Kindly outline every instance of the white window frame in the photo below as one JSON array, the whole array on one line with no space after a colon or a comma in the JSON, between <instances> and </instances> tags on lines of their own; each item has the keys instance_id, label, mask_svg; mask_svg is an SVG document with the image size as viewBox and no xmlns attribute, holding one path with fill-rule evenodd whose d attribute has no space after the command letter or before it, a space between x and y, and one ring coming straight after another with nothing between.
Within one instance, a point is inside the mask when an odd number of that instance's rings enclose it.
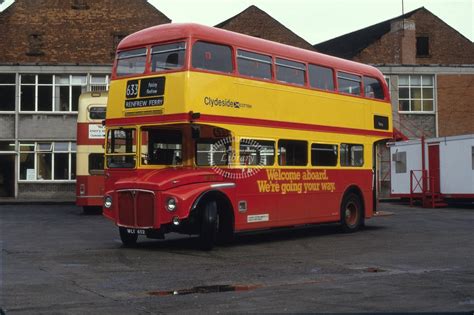
<instances>
[{"instance_id":1,"label":"white window frame","mask_svg":"<svg viewBox=\"0 0 474 315\"><path fill-rule=\"evenodd\" d=\"M16 73L8 72L1 73L3 74L10 75L14 75L15 78L13 83L0 83L0 86L14 86L15 88L14 105L14 106L13 110L2 110L0 107L0 112L3 113L15 113L16 107L16 93L17 95L16 86L16 82L17 80Z\"/></svg>"},{"instance_id":2,"label":"white window frame","mask_svg":"<svg viewBox=\"0 0 474 315\"><path fill-rule=\"evenodd\" d=\"M436 91L435 87L436 85L435 80L435 76L430 74L431 75L401 74L398 77L398 107L397 109L399 113L406 114L434 114L436 106L435 99L435 91ZM421 98L411 98L411 88L421 88ZM421 110L415 111L411 109L411 102L414 100L421 100ZM423 98L423 88L431 88L433 92L432 98ZM408 110L400 110L400 101L402 100L409 101L409 105L410 109ZM400 88L408 88L409 94L408 98L400 98ZM432 101L433 105L431 110L423 110L424 106L423 102L424 100L428 101ZM423 85L423 77L432 77L432 85ZM408 85L400 85L400 77L407 76L408 78ZM412 77L416 77L415 76L420 78L420 85L412 85Z\"/></svg>"},{"instance_id":3,"label":"white window frame","mask_svg":"<svg viewBox=\"0 0 474 315\"><path fill-rule=\"evenodd\" d=\"M33 182L36 183L62 183L60 182L68 183L72 183L76 181L76 179L72 177L72 170L75 165L72 165L73 156L77 154L76 151L76 143L69 141L22 141L19 146L21 147L22 144L27 144L34 145L34 151L23 151L19 150L19 155L24 154L33 154L35 175L35 179L31 180L25 179L21 179L21 158L18 159L18 182L23 183ZM68 153L68 160L69 166L68 175L68 179L55 179L55 154L63 154ZM38 154L45 153L51 153L51 179L38 179ZM55 143L67 143L67 150L55 150ZM39 143L50 143L51 145L50 150L39 150ZM77 168L76 170L76 178L77 176Z\"/></svg>"},{"instance_id":4,"label":"white window frame","mask_svg":"<svg viewBox=\"0 0 474 315\"><path fill-rule=\"evenodd\" d=\"M58 113L62 114L67 113L77 113L77 110L72 110L73 101L73 97L72 92L73 87L80 86L83 92L88 91L88 82L90 82L90 75L84 74L44 74L45 75L52 75L52 83L39 83L39 79L38 76L43 74L34 73L20 73L19 78L19 100L18 104L20 113ZM50 111L42 111L38 110L38 94L39 86L52 86L52 107ZM56 93L56 88L63 86L69 86L69 91L68 110L64 111L58 110L55 109ZM22 100L22 86L35 86L34 98L35 98L34 110L24 110L21 108ZM35 75L35 83L22 83L22 77L26 75ZM68 83L59 83L58 77L68 76ZM78 77L85 78L85 81L80 83L73 83L73 79Z\"/></svg>"}]
</instances>

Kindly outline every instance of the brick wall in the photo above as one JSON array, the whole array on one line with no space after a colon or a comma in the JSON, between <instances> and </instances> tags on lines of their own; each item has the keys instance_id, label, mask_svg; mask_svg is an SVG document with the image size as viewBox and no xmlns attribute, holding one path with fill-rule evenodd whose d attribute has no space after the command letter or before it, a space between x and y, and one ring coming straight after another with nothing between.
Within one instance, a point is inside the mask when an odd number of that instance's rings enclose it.
<instances>
[{"instance_id":1,"label":"brick wall","mask_svg":"<svg viewBox=\"0 0 474 315\"><path fill-rule=\"evenodd\" d=\"M404 32L399 29L387 33L359 53L353 60L365 63L376 64L474 64L474 44L451 27L426 9L420 9L410 16L409 23L414 20L415 36L408 29ZM413 62L403 62L402 53L408 55L416 53L416 36L427 36L429 39L429 57L416 57Z\"/></svg>"},{"instance_id":2,"label":"brick wall","mask_svg":"<svg viewBox=\"0 0 474 315\"><path fill-rule=\"evenodd\" d=\"M7 31L0 32L0 62L23 63L39 63L52 64L71 63L94 64L109 64L113 62L114 40L147 27L170 22L172 21L145 0L88 0L84 1L64 0L17 0L12 5L0 14L0 28ZM86 3L85 7L74 5L74 3Z\"/></svg>"},{"instance_id":3,"label":"brick wall","mask_svg":"<svg viewBox=\"0 0 474 315\"><path fill-rule=\"evenodd\" d=\"M474 75L438 75L437 79L438 95L438 104L439 136L447 136L467 134L474 134Z\"/></svg>"}]
</instances>

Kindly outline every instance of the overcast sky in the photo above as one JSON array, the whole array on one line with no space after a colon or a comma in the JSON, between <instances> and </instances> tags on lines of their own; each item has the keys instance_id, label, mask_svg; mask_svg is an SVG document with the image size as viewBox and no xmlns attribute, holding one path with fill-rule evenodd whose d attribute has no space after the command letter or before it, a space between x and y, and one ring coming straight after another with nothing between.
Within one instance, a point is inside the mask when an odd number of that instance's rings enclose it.
<instances>
[{"instance_id":1,"label":"overcast sky","mask_svg":"<svg viewBox=\"0 0 474 315\"><path fill-rule=\"evenodd\" d=\"M252 4L257 6L310 43L314 44L366 27L402 14L402 0L148 0L174 22L193 22L213 26L239 13ZM429 10L472 41L474 40L474 0L404 0L405 13L423 6Z\"/></svg>"}]
</instances>

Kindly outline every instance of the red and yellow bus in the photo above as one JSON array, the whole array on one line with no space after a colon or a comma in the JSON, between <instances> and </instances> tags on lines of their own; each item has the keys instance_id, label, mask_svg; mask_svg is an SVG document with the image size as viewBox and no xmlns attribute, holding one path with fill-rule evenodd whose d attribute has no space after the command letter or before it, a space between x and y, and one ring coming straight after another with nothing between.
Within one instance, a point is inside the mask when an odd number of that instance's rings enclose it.
<instances>
[{"instance_id":1,"label":"red and yellow bus","mask_svg":"<svg viewBox=\"0 0 474 315\"><path fill-rule=\"evenodd\" d=\"M105 128L102 123L105 119L107 99L107 92L88 92L80 95L78 109L77 136L77 155L76 200L76 205L82 207L85 213L89 213L100 212L103 204L104 188L104 150Z\"/></svg>"},{"instance_id":2,"label":"red and yellow bus","mask_svg":"<svg viewBox=\"0 0 474 315\"><path fill-rule=\"evenodd\" d=\"M392 121L389 94L383 75L374 67L220 29L193 24L166 24L142 30L127 37L119 44L110 85L106 122L106 188L103 213L119 227L120 235L125 246L134 245L139 234L151 238L162 238L166 232L198 234L203 248L211 248L216 241L228 241L236 232L328 222L339 222L345 231L354 232L374 213L374 145L379 141L392 137Z\"/></svg>"}]
</instances>

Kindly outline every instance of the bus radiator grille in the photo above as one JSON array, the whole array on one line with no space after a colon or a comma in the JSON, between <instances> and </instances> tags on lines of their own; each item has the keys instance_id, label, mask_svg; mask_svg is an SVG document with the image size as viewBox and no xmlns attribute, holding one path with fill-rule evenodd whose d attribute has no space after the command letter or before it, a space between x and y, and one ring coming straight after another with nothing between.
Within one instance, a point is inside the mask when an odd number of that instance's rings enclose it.
<instances>
[{"instance_id":1,"label":"bus radiator grille","mask_svg":"<svg viewBox=\"0 0 474 315\"><path fill-rule=\"evenodd\" d=\"M144 191L134 190L127 190L118 192L118 225L122 226L142 228L152 228L154 225L154 201L155 197L153 193Z\"/></svg>"}]
</instances>

